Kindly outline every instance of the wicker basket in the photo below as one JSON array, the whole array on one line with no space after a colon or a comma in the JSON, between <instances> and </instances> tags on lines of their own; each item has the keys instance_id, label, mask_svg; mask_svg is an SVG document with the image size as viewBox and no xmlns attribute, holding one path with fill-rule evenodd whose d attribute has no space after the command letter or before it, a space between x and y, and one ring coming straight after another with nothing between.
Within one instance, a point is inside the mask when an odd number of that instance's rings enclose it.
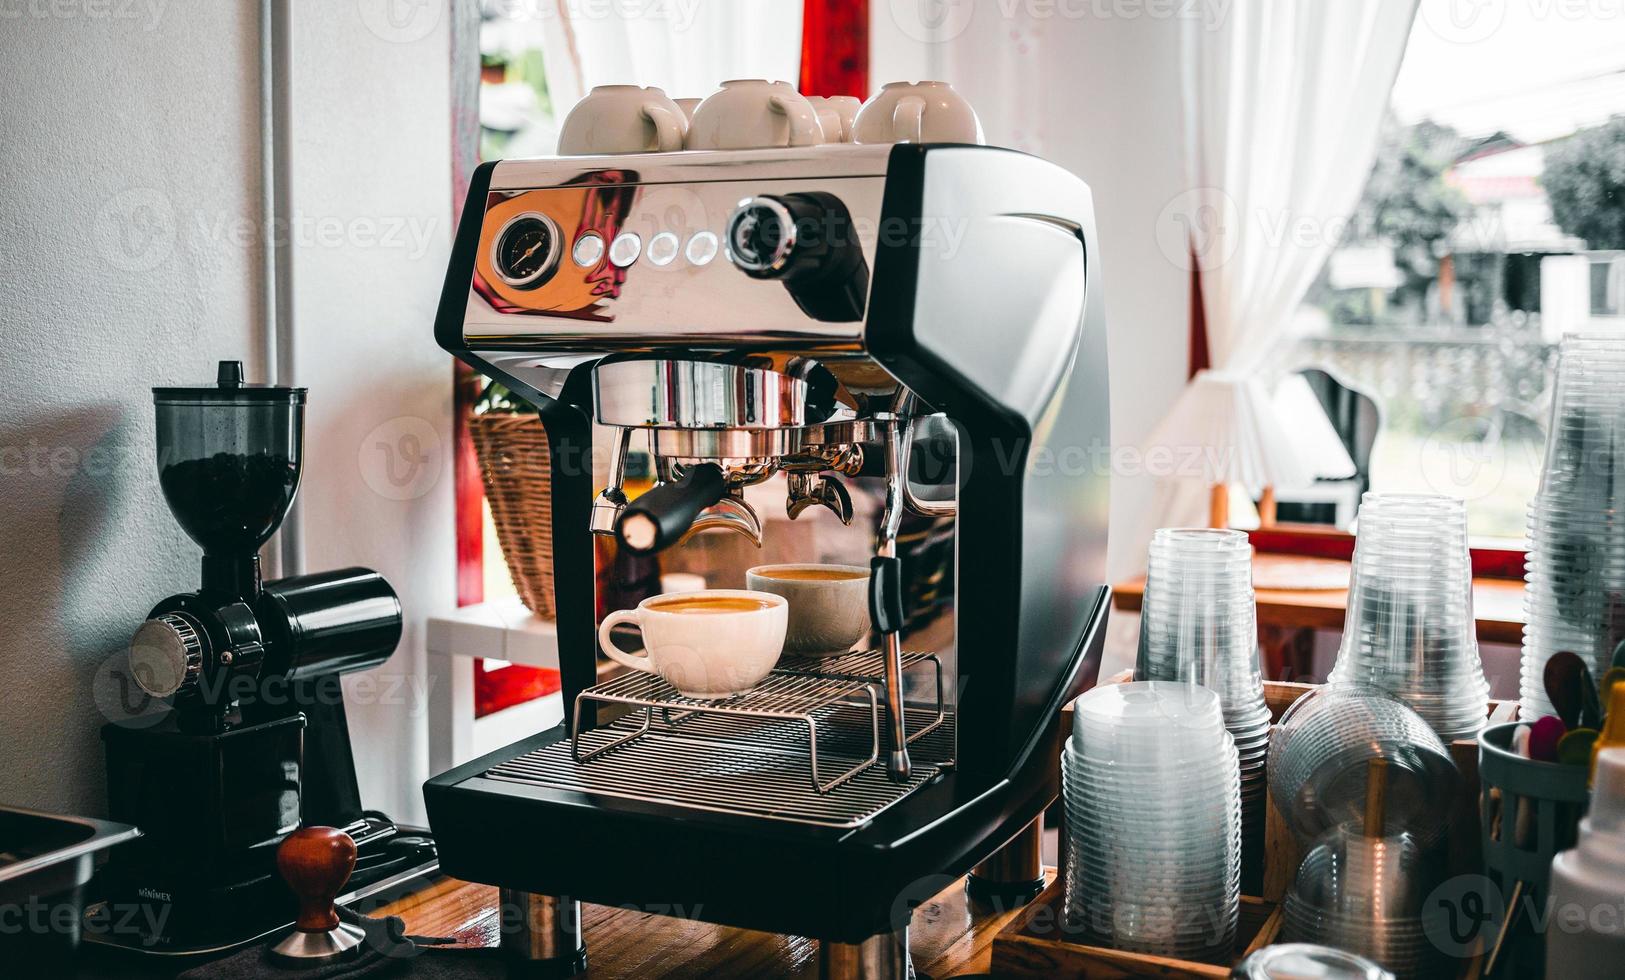
<instances>
[{"instance_id":1,"label":"wicker basket","mask_svg":"<svg viewBox=\"0 0 1625 980\"><path fill-rule=\"evenodd\" d=\"M549 445L540 419L532 413L487 412L470 418L470 429L497 535L515 588L525 605L540 618L555 618Z\"/></svg>"}]
</instances>

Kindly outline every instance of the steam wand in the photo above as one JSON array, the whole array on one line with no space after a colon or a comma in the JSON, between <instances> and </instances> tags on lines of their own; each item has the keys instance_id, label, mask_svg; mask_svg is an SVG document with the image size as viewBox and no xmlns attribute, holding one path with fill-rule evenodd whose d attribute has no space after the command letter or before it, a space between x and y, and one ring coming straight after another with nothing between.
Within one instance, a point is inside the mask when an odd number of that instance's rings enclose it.
<instances>
[{"instance_id":1,"label":"steam wand","mask_svg":"<svg viewBox=\"0 0 1625 980\"><path fill-rule=\"evenodd\" d=\"M915 399L906 391L900 393L892 412L875 415L882 428L886 483L885 498L875 557L871 562L870 607L871 619L883 637L884 672L889 744L888 774L894 782L907 782L911 771L905 724L901 638L904 621L902 590L901 560L897 554L897 538L906 501L906 484L912 420L906 413Z\"/></svg>"}]
</instances>

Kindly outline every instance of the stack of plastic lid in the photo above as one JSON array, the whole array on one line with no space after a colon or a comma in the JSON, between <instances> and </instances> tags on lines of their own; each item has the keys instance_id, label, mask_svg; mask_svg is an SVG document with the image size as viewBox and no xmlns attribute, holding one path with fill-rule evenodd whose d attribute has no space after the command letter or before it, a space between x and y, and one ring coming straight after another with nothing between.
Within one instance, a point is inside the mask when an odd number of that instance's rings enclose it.
<instances>
[{"instance_id":1,"label":"stack of plastic lid","mask_svg":"<svg viewBox=\"0 0 1625 980\"><path fill-rule=\"evenodd\" d=\"M1394 980L1393 974L1367 959L1352 953L1313 943L1280 943L1257 950L1238 963L1231 974L1232 980Z\"/></svg>"},{"instance_id":2,"label":"stack of plastic lid","mask_svg":"<svg viewBox=\"0 0 1625 980\"><path fill-rule=\"evenodd\" d=\"M1226 728L1233 737L1238 753L1243 820L1243 866L1261 868L1267 805L1266 767L1271 718L1264 694L1257 643L1256 608L1251 576L1252 550L1246 533L1237 530L1171 528L1155 531L1150 547L1135 678L1139 681L1183 681L1207 687L1219 695Z\"/></svg>"},{"instance_id":3,"label":"stack of plastic lid","mask_svg":"<svg viewBox=\"0 0 1625 980\"><path fill-rule=\"evenodd\" d=\"M1615 646L1625 637L1625 335L1567 335L1560 346L1553 406L1540 489L1529 510L1525 605L1526 615L1521 677L1523 717L1532 718L1555 713L1544 689L1544 665L1557 652L1567 650L1582 656L1598 679L1609 669Z\"/></svg>"},{"instance_id":4,"label":"stack of plastic lid","mask_svg":"<svg viewBox=\"0 0 1625 980\"><path fill-rule=\"evenodd\" d=\"M1443 976L1438 950L1428 937L1423 901L1438 883L1421 846L1408 836L1367 837L1348 829L1331 832L1306 854L1283 904L1282 938L1287 941L1320 943L1364 956L1404 979Z\"/></svg>"},{"instance_id":5,"label":"stack of plastic lid","mask_svg":"<svg viewBox=\"0 0 1625 980\"><path fill-rule=\"evenodd\" d=\"M1272 736L1269 757L1269 784L1276 804L1301 841L1311 841L1334 829L1364 831L1368 765L1375 759L1387 760L1386 826L1391 833L1406 832L1425 847L1442 839L1458 773L1448 749L1435 731L1393 694L1370 686L1332 684L1310 690L1286 711Z\"/></svg>"},{"instance_id":6,"label":"stack of plastic lid","mask_svg":"<svg viewBox=\"0 0 1625 980\"><path fill-rule=\"evenodd\" d=\"M1487 721L1489 686L1479 657L1472 603L1472 571L1468 547L1466 507L1461 499L1440 494L1366 493L1359 512L1351 585L1342 644L1329 680L1367 684L1391 691L1407 702L1445 740L1474 737Z\"/></svg>"},{"instance_id":7,"label":"stack of plastic lid","mask_svg":"<svg viewBox=\"0 0 1625 980\"><path fill-rule=\"evenodd\" d=\"M1236 749L1225 728L1218 695L1202 687L1173 682L1136 682L1094 688L1075 701L1073 734L1063 752L1063 791L1067 816L1064 870L1066 929L1102 946L1185 959L1227 961L1233 957L1239 905L1240 801Z\"/></svg>"}]
</instances>

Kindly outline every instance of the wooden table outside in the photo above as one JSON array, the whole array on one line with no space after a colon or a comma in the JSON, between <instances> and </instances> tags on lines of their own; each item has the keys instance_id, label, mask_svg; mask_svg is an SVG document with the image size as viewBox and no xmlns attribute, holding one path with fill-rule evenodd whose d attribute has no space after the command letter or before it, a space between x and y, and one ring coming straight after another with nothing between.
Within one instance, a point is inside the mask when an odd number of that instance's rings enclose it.
<instances>
[{"instance_id":1,"label":"wooden table outside","mask_svg":"<svg viewBox=\"0 0 1625 980\"><path fill-rule=\"evenodd\" d=\"M661 977L718 979L734 977L817 977L819 944L812 939L759 932L605 906L583 905L583 928L588 944L589 976L596 979ZM965 896L962 877L914 911L910 939L915 969L922 977L943 978L989 971L992 939L1020 910L997 912L972 906ZM402 916L410 934L455 937L462 946L479 948L499 945L500 914L497 888L442 878L372 914ZM764 900L771 900L771 883L764 886Z\"/></svg>"},{"instance_id":2,"label":"wooden table outside","mask_svg":"<svg viewBox=\"0 0 1625 980\"><path fill-rule=\"evenodd\" d=\"M1347 603L1347 586L1336 588L1304 589L1257 588L1256 597L1259 627L1342 631ZM1523 607L1524 583L1511 579L1475 578L1472 586L1479 641L1520 645L1526 620ZM1254 558L1254 576L1257 581L1346 581L1350 562L1340 560L1265 553ZM1143 576L1114 585L1114 605L1116 609L1139 612L1143 603L1145 580Z\"/></svg>"}]
</instances>

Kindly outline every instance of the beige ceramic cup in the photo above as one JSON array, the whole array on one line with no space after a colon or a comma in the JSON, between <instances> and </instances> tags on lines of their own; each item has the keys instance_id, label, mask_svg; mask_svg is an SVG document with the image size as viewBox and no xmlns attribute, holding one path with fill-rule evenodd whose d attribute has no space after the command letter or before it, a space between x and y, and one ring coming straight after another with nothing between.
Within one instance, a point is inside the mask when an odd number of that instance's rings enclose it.
<instances>
[{"instance_id":1,"label":"beige ceramic cup","mask_svg":"<svg viewBox=\"0 0 1625 980\"><path fill-rule=\"evenodd\" d=\"M560 130L558 149L559 155L588 155L677 151L682 149L687 132L687 120L680 107L657 88L643 88L633 85L597 86L570 110Z\"/></svg>"},{"instance_id":2,"label":"beige ceramic cup","mask_svg":"<svg viewBox=\"0 0 1625 980\"><path fill-rule=\"evenodd\" d=\"M677 98L673 100L683 112L686 122L691 124L696 110L704 99L689 97L687 98Z\"/></svg>"},{"instance_id":3,"label":"beige ceramic cup","mask_svg":"<svg viewBox=\"0 0 1625 980\"><path fill-rule=\"evenodd\" d=\"M825 143L853 142L853 127L857 114L861 107L861 101L853 96L834 96L832 97L807 97L817 113L825 136Z\"/></svg>"},{"instance_id":4,"label":"beige ceramic cup","mask_svg":"<svg viewBox=\"0 0 1625 980\"><path fill-rule=\"evenodd\" d=\"M979 120L970 104L947 83L938 81L888 83L864 104L854 123L854 141L861 143L965 143L980 144L985 142Z\"/></svg>"},{"instance_id":5,"label":"beige ceramic cup","mask_svg":"<svg viewBox=\"0 0 1625 980\"><path fill-rule=\"evenodd\" d=\"M711 150L794 147L815 145L824 141L824 132L814 107L788 83L756 79L724 81L721 90L705 99L695 111L686 144L688 149Z\"/></svg>"},{"instance_id":6,"label":"beige ceramic cup","mask_svg":"<svg viewBox=\"0 0 1625 980\"><path fill-rule=\"evenodd\" d=\"M760 566L747 570L747 585L751 590L783 596L790 605L784 652L787 656L818 657L838 656L850 652L870 631L869 604L870 569L859 566L820 564L781 564Z\"/></svg>"},{"instance_id":7,"label":"beige ceramic cup","mask_svg":"<svg viewBox=\"0 0 1625 980\"><path fill-rule=\"evenodd\" d=\"M636 670L657 674L686 698L717 699L743 693L763 682L777 662L785 646L788 600L776 594L743 590L704 590L696 592L656 595L642 601L635 609L613 611L601 622L598 633L600 648L608 658ZM635 624L642 634L645 648L637 653L625 653L611 642L612 628L623 623Z\"/></svg>"}]
</instances>

